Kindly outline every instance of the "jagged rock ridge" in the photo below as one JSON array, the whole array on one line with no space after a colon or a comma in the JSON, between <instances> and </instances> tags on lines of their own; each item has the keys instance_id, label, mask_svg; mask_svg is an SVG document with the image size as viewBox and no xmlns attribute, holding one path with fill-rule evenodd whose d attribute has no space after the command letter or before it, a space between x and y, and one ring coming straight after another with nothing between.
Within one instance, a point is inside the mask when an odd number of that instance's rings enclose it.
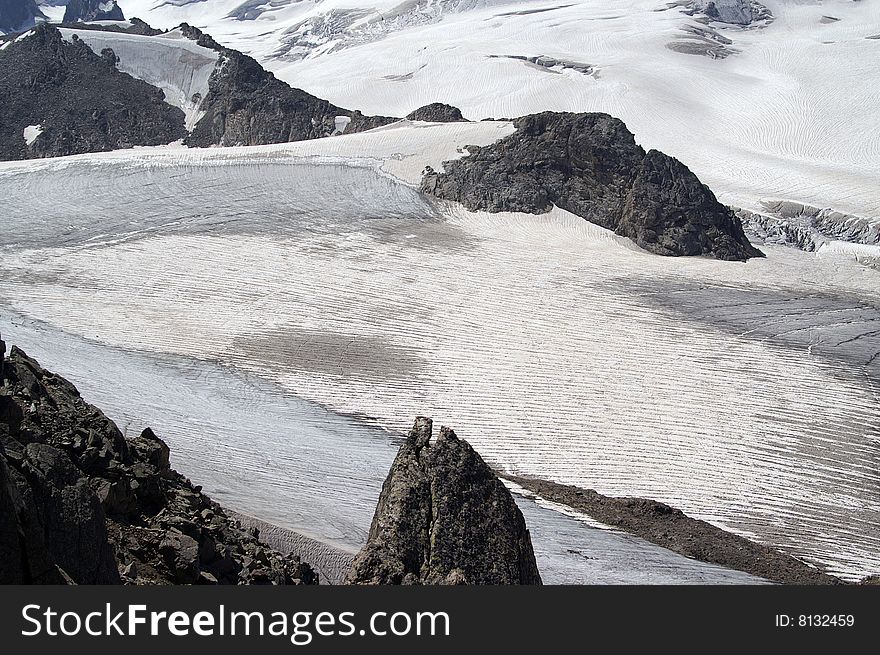
<instances>
[{"instance_id":1,"label":"jagged rock ridge","mask_svg":"<svg viewBox=\"0 0 880 655\"><path fill-rule=\"evenodd\" d=\"M755 0L694 0L687 5L687 13L704 15L708 20L740 26L748 26L758 22L768 22L773 20L773 15L767 7Z\"/></svg>"},{"instance_id":2,"label":"jagged rock ridge","mask_svg":"<svg viewBox=\"0 0 880 655\"><path fill-rule=\"evenodd\" d=\"M118 5L116 0L70 0L66 7L63 19L63 23L69 23L99 21L124 21L125 19L122 9Z\"/></svg>"},{"instance_id":3,"label":"jagged rock ridge","mask_svg":"<svg viewBox=\"0 0 880 655\"><path fill-rule=\"evenodd\" d=\"M0 340L0 584L20 583L239 584L293 584L318 582L311 568L293 556L284 556L259 542L255 534L243 529L187 479L170 468L168 446L148 429L136 438L126 440L114 423L83 400L72 383L47 371L15 347L5 360L5 344Z\"/></svg>"},{"instance_id":4,"label":"jagged rock ridge","mask_svg":"<svg viewBox=\"0 0 880 655\"><path fill-rule=\"evenodd\" d=\"M514 120L517 132L487 147L467 146L469 156L444 163L444 173L427 168L420 188L437 197L459 202L472 211L545 213L555 205L629 239L650 252L668 256L707 255L724 260L743 260L764 255L747 240L740 222L683 163L656 150L643 151L623 122L606 114L544 112Z\"/></svg>"},{"instance_id":5,"label":"jagged rock ridge","mask_svg":"<svg viewBox=\"0 0 880 655\"><path fill-rule=\"evenodd\" d=\"M103 151L140 145L161 145L180 139L186 135L183 112L165 102L163 93L158 89L116 69L116 57L112 50L106 48L98 55L78 38L66 42L57 28L42 23L25 37L11 44L0 53L0 159L18 159L57 156Z\"/></svg>"},{"instance_id":6,"label":"jagged rock ridge","mask_svg":"<svg viewBox=\"0 0 880 655\"><path fill-rule=\"evenodd\" d=\"M341 108L299 89L291 87L266 70L254 59L237 51L221 46L213 39L195 28L183 23L181 29L185 36L220 53L220 59L209 81L209 91L199 107L206 114L196 125L186 142L189 146L211 146L258 145L320 138L340 133L359 132L393 122L397 118L378 116L365 116L360 111Z\"/></svg>"},{"instance_id":7,"label":"jagged rock ridge","mask_svg":"<svg viewBox=\"0 0 880 655\"><path fill-rule=\"evenodd\" d=\"M523 517L507 489L468 443L459 439L451 429L444 427L433 441L431 419L420 417L398 453L382 489L366 545L356 558L348 581L357 584L541 584L529 533Z\"/></svg>"}]
</instances>

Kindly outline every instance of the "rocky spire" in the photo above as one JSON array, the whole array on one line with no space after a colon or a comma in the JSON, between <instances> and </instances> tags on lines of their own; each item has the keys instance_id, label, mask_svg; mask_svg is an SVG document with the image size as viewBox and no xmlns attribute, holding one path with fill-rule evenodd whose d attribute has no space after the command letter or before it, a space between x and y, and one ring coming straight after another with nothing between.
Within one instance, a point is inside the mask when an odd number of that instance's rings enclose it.
<instances>
[{"instance_id":1,"label":"rocky spire","mask_svg":"<svg viewBox=\"0 0 880 655\"><path fill-rule=\"evenodd\" d=\"M450 428L442 427L438 437L432 440L432 420L418 417L406 442L401 447L383 487L366 546L355 559L348 581L357 584L541 584L529 533L523 517L509 492L489 467L467 442L460 440Z\"/></svg>"}]
</instances>

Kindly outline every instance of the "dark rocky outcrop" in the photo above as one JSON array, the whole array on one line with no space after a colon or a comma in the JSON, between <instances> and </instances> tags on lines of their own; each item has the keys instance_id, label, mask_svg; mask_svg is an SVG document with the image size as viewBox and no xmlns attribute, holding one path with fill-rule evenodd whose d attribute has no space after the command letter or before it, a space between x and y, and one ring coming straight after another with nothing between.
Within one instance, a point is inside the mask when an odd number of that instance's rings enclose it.
<instances>
[{"instance_id":1,"label":"dark rocky outcrop","mask_svg":"<svg viewBox=\"0 0 880 655\"><path fill-rule=\"evenodd\" d=\"M415 121L438 122L467 122L459 109L453 106L442 103L431 103L415 110L405 117L408 120Z\"/></svg>"},{"instance_id":2,"label":"dark rocky outcrop","mask_svg":"<svg viewBox=\"0 0 880 655\"><path fill-rule=\"evenodd\" d=\"M156 36L164 33L164 31L150 26L149 24L138 18L134 17L125 22L113 23L74 23L70 24L62 23L61 27L66 27L79 30L88 30L109 32L124 33L146 36Z\"/></svg>"},{"instance_id":3,"label":"dark rocky outcrop","mask_svg":"<svg viewBox=\"0 0 880 655\"><path fill-rule=\"evenodd\" d=\"M686 12L692 15L700 15L711 21L740 26L747 26L761 22L769 22L773 20L773 15L767 7L755 0L693 0L686 6Z\"/></svg>"},{"instance_id":4,"label":"dark rocky outcrop","mask_svg":"<svg viewBox=\"0 0 880 655\"><path fill-rule=\"evenodd\" d=\"M546 112L514 120L517 132L487 147L468 146L469 156L445 163L443 174L428 168L422 182L422 190L437 197L459 202L471 210L541 213L549 211L554 205L628 238L652 253L671 256L706 255L725 260L740 260L764 256L747 240L740 222L683 163L655 150L644 152L622 121L603 113L564 113Z\"/></svg>"},{"instance_id":5,"label":"dark rocky outcrop","mask_svg":"<svg viewBox=\"0 0 880 655\"><path fill-rule=\"evenodd\" d=\"M396 118L377 116L365 116L361 112L341 108L299 89L291 87L266 70L254 59L237 51L221 46L209 36L184 23L181 28L186 36L201 45L220 52L220 61L209 79L209 90L200 107L205 113L185 142L189 145L203 147L210 146L257 145L314 139L333 135L341 131L347 133L363 131L394 122ZM341 130L337 123L339 116L347 120Z\"/></svg>"},{"instance_id":6,"label":"dark rocky outcrop","mask_svg":"<svg viewBox=\"0 0 880 655\"><path fill-rule=\"evenodd\" d=\"M69 0L64 13L63 22L68 23L99 21L124 21L125 18L121 8L117 5L116 0Z\"/></svg>"},{"instance_id":7,"label":"dark rocky outcrop","mask_svg":"<svg viewBox=\"0 0 880 655\"><path fill-rule=\"evenodd\" d=\"M197 487L170 467L168 446L148 429L136 438L126 440L114 423L82 399L73 384L41 368L38 363L16 348L4 359L5 345L0 340L0 583L10 583L243 584L294 584L318 582L313 570L296 557L283 555L259 542L256 532L245 530Z\"/></svg>"},{"instance_id":8,"label":"dark rocky outcrop","mask_svg":"<svg viewBox=\"0 0 880 655\"><path fill-rule=\"evenodd\" d=\"M438 437L432 440L432 421L418 417L406 442L402 445L383 486L366 545L356 558L348 580L356 584L541 584L529 533L523 517L507 489L468 443L458 439L451 429L442 427Z\"/></svg>"},{"instance_id":9,"label":"dark rocky outcrop","mask_svg":"<svg viewBox=\"0 0 880 655\"><path fill-rule=\"evenodd\" d=\"M842 580L779 550L744 538L705 522L688 516L678 509L654 500L628 497L618 498L602 495L595 491L538 479L513 476L504 476L512 481L547 500L565 505L585 514L602 523L635 535L684 556L752 574L782 584L816 585L843 584Z\"/></svg>"},{"instance_id":10,"label":"dark rocky outcrop","mask_svg":"<svg viewBox=\"0 0 880 655\"><path fill-rule=\"evenodd\" d=\"M28 29L34 26L37 20L46 20L46 16L41 12L34 0L0 0L0 34L5 33L12 33Z\"/></svg>"},{"instance_id":11,"label":"dark rocky outcrop","mask_svg":"<svg viewBox=\"0 0 880 655\"><path fill-rule=\"evenodd\" d=\"M181 110L166 103L162 91L117 69L115 54L108 48L98 55L76 36L68 43L57 29L42 23L28 36L0 51L0 159L21 159L67 155L131 147L137 145L161 145L180 139L186 135L184 114ZM36 137L27 142L23 132L30 126L38 126Z\"/></svg>"}]
</instances>

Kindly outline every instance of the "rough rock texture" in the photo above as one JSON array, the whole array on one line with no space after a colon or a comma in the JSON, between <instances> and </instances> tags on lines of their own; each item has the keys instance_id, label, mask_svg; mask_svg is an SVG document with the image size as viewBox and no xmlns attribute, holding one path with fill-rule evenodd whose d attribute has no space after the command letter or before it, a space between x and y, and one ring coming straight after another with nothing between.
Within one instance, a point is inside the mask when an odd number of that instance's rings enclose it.
<instances>
[{"instance_id":1,"label":"rough rock texture","mask_svg":"<svg viewBox=\"0 0 880 655\"><path fill-rule=\"evenodd\" d=\"M149 24L139 18L133 17L126 22L112 23L86 23L62 24L63 27L68 27L79 30L88 30L99 31L134 34L146 36L156 36L164 33L164 31L150 26Z\"/></svg>"},{"instance_id":2,"label":"rough rock texture","mask_svg":"<svg viewBox=\"0 0 880 655\"><path fill-rule=\"evenodd\" d=\"M682 511L651 499L625 497L618 498L602 495L595 491L538 479L506 476L510 480L550 501L562 504L585 514L602 523L620 529L687 557L745 572L782 584L845 584L842 580L783 552L723 530L704 521L687 516Z\"/></svg>"},{"instance_id":3,"label":"rough rock texture","mask_svg":"<svg viewBox=\"0 0 880 655\"><path fill-rule=\"evenodd\" d=\"M39 9L34 0L0 0L0 33L10 33L28 29L34 26L37 19L45 20L46 18Z\"/></svg>"},{"instance_id":4,"label":"rough rock texture","mask_svg":"<svg viewBox=\"0 0 880 655\"><path fill-rule=\"evenodd\" d=\"M220 52L220 60L209 81L209 91L199 108L206 113L196 125L186 142L191 146L212 146L256 145L313 139L329 136L340 132L338 119L342 119L346 133L363 131L393 122L395 118L376 116L365 116L360 112L337 107L300 89L293 88L267 71L254 59L237 51L222 47L209 36L184 23L181 28L186 36L201 45Z\"/></svg>"},{"instance_id":5,"label":"rough rock texture","mask_svg":"<svg viewBox=\"0 0 880 655\"><path fill-rule=\"evenodd\" d=\"M419 417L396 457L381 493L366 545L356 558L349 576L349 582L357 584L541 584L529 533L523 517L507 489L467 442L459 440L451 429L442 427L438 437L432 441L432 421Z\"/></svg>"},{"instance_id":6,"label":"rough rock texture","mask_svg":"<svg viewBox=\"0 0 880 655\"><path fill-rule=\"evenodd\" d=\"M695 0L687 5L687 12L693 14L700 14L713 21L741 26L746 26L761 22L768 22L773 20L773 15L767 7L754 0Z\"/></svg>"},{"instance_id":7,"label":"rough rock texture","mask_svg":"<svg viewBox=\"0 0 880 655\"><path fill-rule=\"evenodd\" d=\"M69 23L99 21L124 21L125 19L121 8L117 5L116 0L70 0L67 4L63 19L63 23Z\"/></svg>"},{"instance_id":8,"label":"rough rock texture","mask_svg":"<svg viewBox=\"0 0 880 655\"><path fill-rule=\"evenodd\" d=\"M439 122L467 122L459 109L451 105L440 103L431 103L415 110L405 117L406 119L414 121Z\"/></svg>"},{"instance_id":9,"label":"rough rock texture","mask_svg":"<svg viewBox=\"0 0 880 655\"><path fill-rule=\"evenodd\" d=\"M516 119L517 132L486 147L468 146L469 156L445 163L443 174L426 168L421 190L440 198L457 201L472 210L544 213L555 205L624 236L650 252L668 256L706 255L725 260L741 260L763 256L746 238L741 223L687 167L675 159L654 150L644 152L622 121L602 113L563 113L547 112Z\"/></svg>"},{"instance_id":10,"label":"rough rock texture","mask_svg":"<svg viewBox=\"0 0 880 655\"><path fill-rule=\"evenodd\" d=\"M97 409L83 401L73 384L47 371L15 347L4 362L5 344L0 340L0 583L21 583L232 584L293 584L318 582L312 569L295 557L282 555L258 541L256 531L247 531L169 465L169 448L149 428L136 438L126 439L114 424Z\"/></svg>"},{"instance_id":11,"label":"rough rock texture","mask_svg":"<svg viewBox=\"0 0 880 655\"><path fill-rule=\"evenodd\" d=\"M30 35L0 51L0 159L20 159L67 155L144 145L166 144L186 136L184 112L164 102L163 91L116 69L116 58L111 49L105 49L99 56L75 36L71 43L64 41L56 28L43 24L35 28ZM24 131L29 127L38 135L28 143Z\"/></svg>"}]
</instances>

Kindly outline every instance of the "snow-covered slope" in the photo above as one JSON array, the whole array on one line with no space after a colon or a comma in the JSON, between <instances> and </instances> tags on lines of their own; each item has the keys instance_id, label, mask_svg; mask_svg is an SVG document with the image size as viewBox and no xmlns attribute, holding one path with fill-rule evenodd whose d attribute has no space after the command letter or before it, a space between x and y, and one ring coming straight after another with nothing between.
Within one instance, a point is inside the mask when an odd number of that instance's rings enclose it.
<instances>
[{"instance_id":1,"label":"snow-covered slope","mask_svg":"<svg viewBox=\"0 0 880 655\"><path fill-rule=\"evenodd\" d=\"M198 45L175 30L156 36L146 36L116 32L61 28L62 35L69 40L75 35L83 41L98 54L105 48L111 48L119 59L118 69L161 89L168 103L183 110L186 116L186 126L190 131L205 113L199 110L200 101L208 94L208 81L218 61L219 52Z\"/></svg>"},{"instance_id":2,"label":"snow-covered slope","mask_svg":"<svg viewBox=\"0 0 880 655\"><path fill-rule=\"evenodd\" d=\"M880 96L874 92L880 79L876 62L880 54L880 32L880 3L875 1L827 0L766 0L775 19L744 27L688 15L689 8L660 0L498 1L387 0L251 1L119 0L127 16L138 16L165 28L185 20L207 29L218 41L250 53L287 82L340 105L386 115L401 115L436 99L459 106L468 118L510 117L543 110L604 111L623 119L645 147L658 149L682 160L725 201L749 209L760 209L760 200L791 200L869 218L880 215ZM707 41L732 51L725 59L683 53L669 47L690 41L689 51L710 51ZM549 67L528 61L543 55L560 63Z\"/></svg>"}]
</instances>

